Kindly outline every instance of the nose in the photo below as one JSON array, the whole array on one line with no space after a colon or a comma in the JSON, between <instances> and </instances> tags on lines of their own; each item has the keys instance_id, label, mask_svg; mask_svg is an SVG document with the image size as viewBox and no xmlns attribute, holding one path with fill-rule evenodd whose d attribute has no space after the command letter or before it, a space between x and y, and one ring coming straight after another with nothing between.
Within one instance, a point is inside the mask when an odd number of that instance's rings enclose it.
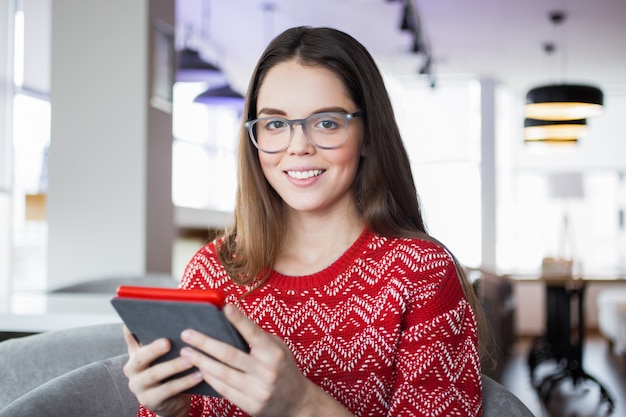
<instances>
[{"instance_id":1,"label":"nose","mask_svg":"<svg viewBox=\"0 0 626 417\"><path fill-rule=\"evenodd\" d=\"M287 151L290 154L307 154L314 153L315 147L309 140L306 136L303 123L295 123L292 127L291 135L292 135Z\"/></svg>"}]
</instances>

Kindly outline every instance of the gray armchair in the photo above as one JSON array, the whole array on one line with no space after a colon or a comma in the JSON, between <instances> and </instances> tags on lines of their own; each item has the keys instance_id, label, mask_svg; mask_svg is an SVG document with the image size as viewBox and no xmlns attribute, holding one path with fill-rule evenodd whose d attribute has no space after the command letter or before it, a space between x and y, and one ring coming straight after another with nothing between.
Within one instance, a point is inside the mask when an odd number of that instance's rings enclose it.
<instances>
[{"instance_id":1,"label":"gray armchair","mask_svg":"<svg viewBox=\"0 0 626 417\"><path fill-rule=\"evenodd\" d=\"M34 415L42 417L54 416L75 417L132 417L136 416L138 405L136 398L128 389L128 382L121 369L128 358L120 324L110 324L56 331L0 342L0 368L3 374L0 384L0 417L30 417ZM519 416L528 417L534 416L520 400L504 387L487 376L483 376L483 417Z\"/></svg>"}]
</instances>

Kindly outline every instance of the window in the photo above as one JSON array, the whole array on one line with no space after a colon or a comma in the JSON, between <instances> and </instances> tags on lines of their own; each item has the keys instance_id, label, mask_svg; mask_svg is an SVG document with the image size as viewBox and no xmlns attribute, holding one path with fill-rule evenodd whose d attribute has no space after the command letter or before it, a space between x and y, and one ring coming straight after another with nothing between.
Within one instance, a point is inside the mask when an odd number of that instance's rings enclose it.
<instances>
[{"instance_id":1,"label":"window","mask_svg":"<svg viewBox=\"0 0 626 417\"><path fill-rule=\"evenodd\" d=\"M45 220L45 197L47 190L47 154L50 141L50 105L48 101L22 94L16 94L13 101L13 192L13 289L18 290L37 290L45 288L46 264L47 224Z\"/></svg>"},{"instance_id":2,"label":"window","mask_svg":"<svg viewBox=\"0 0 626 417\"><path fill-rule=\"evenodd\" d=\"M193 102L193 99L208 87L205 83L181 82L175 84L173 96L173 133L174 137L172 173L172 199L176 206L221 211L233 211L237 179L236 168L236 146L240 121L239 109L229 106L209 105Z\"/></svg>"},{"instance_id":3,"label":"window","mask_svg":"<svg viewBox=\"0 0 626 417\"><path fill-rule=\"evenodd\" d=\"M444 243L465 265L476 266L481 265L481 228L480 131L480 86L478 82L466 79L441 81L436 89L432 89L421 80L400 83L396 80L387 80L401 132L411 162L414 179L421 202L425 222L429 232Z\"/></svg>"},{"instance_id":4,"label":"window","mask_svg":"<svg viewBox=\"0 0 626 417\"><path fill-rule=\"evenodd\" d=\"M580 176L582 188L580 195L565 196L554 193L550 186L554 173L530 170L521 172L515 177L513 186L515 190L514 199L511 204L502 208L511 211L510 218L515 220L506 223L506 227L500 234L499 266L505 270L536 271L540 267L542 259L546 256L572 258L575 262L574 268L581 272L603 273L612 273L625 267L626 255L625 251L626 235L623 216L624 204L626 200L626 182L623 175L613 170L597 169L572 174Z\"/></svg>"},{"instance_id":5,"label":"window","mask_svg":"<svg viewBox=\"0 0 626 417\"><path fill-rule=\"evenodd\" d=\"M49 67L49 2L26 2L16 1L12 24L14 45L13 50L13 82L15 94L10 98L12 119L10 123L12 130L9 134L9 140L12 145L11 160L11 214L9 215L11 227L10 241L11 252L11 288L16 291L29 290L39 290L45 288L46 266L47 225L45 219L45 200L47 189L47 154L50 141L50 105L48 95L49 74L45 69Z\"/></svg>"}]
</instances>

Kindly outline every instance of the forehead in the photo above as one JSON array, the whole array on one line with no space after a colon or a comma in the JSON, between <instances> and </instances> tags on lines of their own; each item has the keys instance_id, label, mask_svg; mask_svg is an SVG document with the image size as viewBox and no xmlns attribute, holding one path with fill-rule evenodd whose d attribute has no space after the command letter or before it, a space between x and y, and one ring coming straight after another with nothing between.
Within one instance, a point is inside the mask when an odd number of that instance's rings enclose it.
<instances>
[{"instance_id":1,"label":"forehead","mask_svg":"<svg viewBox=\"0 0 626 417\"><path fill-rule=\"evenodd\" d=\"M348 111L354 111L354 104L348 93L347 89L341 79L332 71L324 67L303 65L295 60L289 60L278 64L268 70L260 86L258 95L257 108L260 113L267 108L281 111L293 116L303 117L320 110L333 107L342 108Z\"/></svg>"}]
</instances>

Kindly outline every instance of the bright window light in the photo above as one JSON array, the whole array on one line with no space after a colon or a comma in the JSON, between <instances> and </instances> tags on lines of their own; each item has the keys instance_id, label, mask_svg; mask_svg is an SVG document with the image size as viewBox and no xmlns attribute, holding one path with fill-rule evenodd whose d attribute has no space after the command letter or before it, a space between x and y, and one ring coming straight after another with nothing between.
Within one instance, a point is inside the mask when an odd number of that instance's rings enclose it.
<instances>
[{"instance_id":1,"label":"bright window light","mask_svg":"<svg viewBox=\"0 0 626 417\"><path fill-rule=\"evenodd\" d=\"M176 83L173 92L173 136L174 134L172 177L172 199L175 206L223 211L233 211L236 188L236 157L235 153L241 116L238 110L227 106L210 106L192 101L195 97L207 88L206 83Z\"/></svg>"}]
</instances>

